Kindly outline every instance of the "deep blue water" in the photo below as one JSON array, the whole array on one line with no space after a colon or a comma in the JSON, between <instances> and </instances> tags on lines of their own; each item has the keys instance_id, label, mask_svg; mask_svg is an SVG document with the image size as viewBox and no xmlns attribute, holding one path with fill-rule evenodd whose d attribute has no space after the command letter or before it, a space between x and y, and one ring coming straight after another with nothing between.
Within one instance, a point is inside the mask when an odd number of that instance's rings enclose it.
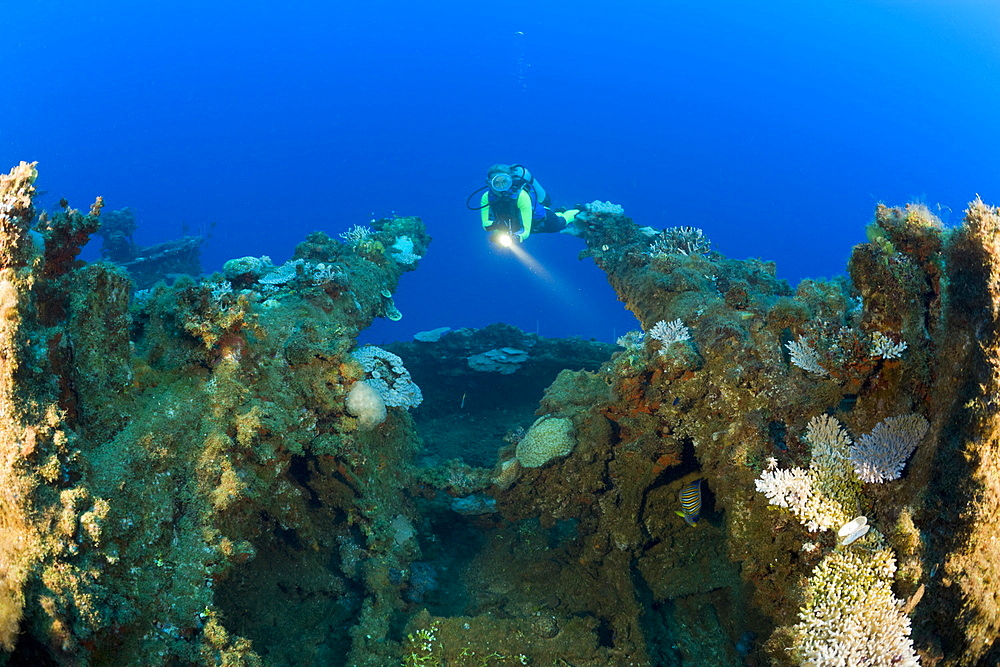
<instances>
[{"instance_id":1,"label":"deep blue water","mask_svg":"<svg viewBox=\"0 0 1000 667\"><path fill-rule=\"evenodd\" d=\"M203 256L206 270L217 270L228 257L267 254L280 263L311 230L339 233L391 213L422 216L435 240L419 271L405 275L395 301L405 316L399 323L378 322L365 336L374 342L408 338L418 330L504 321L550 336L578 335L608 340L636 326L593 263L575 259L584 244L566 235L533 235L525 246L550 274L545 280L489 246L465 200L493 162L524 162L552 194L554 205L610 199L643 226L701 226L720 252L735 258L755 256L777 261L779 276L791 281L842 274L851 246L861 241L875 203L901 204L918 198L957 222L966 203L978 193L989 203L1000 204L1000 4L959 0L695 2L301 2L31 2L5 3L0 49L4 69L0 124L0 168L37 159L47 208L64 196L81 209L102 194L109 208L132 207L139 213L138 243L151 244L216 224Z\"/></svg>"}]
</instances>

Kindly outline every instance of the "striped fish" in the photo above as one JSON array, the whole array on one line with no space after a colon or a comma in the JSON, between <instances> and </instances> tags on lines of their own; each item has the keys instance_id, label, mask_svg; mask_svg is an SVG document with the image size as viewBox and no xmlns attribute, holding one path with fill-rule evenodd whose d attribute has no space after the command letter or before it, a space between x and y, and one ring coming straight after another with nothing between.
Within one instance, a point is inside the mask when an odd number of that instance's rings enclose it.
<instances>
[{"instance_id":1,"label":"striped fish","mask_svg":"<svg viewBox=\"0 0 1000 667\"><path fill-rule=\"evenodd\" d=\"M692 526L696 526L700 517L701 503L702 498L701 489L702 478L700 478L680 488L679 496L680 504L683 511L676 511L676 514L684 518L687 523Z\"/></svg>"}]
</instances>

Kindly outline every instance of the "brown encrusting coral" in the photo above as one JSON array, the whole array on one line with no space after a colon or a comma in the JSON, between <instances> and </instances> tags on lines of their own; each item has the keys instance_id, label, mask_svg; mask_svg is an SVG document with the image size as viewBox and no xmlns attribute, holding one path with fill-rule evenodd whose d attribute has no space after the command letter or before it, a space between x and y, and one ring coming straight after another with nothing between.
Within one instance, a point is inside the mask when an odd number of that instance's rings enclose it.
<instances>
[{"instance_id":1,"label":"brown encrusting coral","mask_svg":"<svg viewBox=\"0 0 1000 667\"><path fill-rule=\"evenodd\" d=\"M587 250L647 332L624 335L611 359L599 344L548 340L501 325L429 336L385 350L356 347L356 336L376 317L402 317L391 297L402 274L416 268L431 241L418 218L387 218L333 237L314 232L281 267L262 256L231 260L221 274L135 292L126 273L111 264L78 262L79 247L100 226L101 206L37 217L33 207L35 165L21 164L0 181L0 664L147 665L543 666L836 664L985 666L1000 661L1000 524L1000 211L975 200L962 226L947 230L923 207L877 208L867 242L854 248L847 278L788 286L770 263L721 257L694 226L658 232L637 226L613 205L592 206L577 219ZM487 415L491 391L505 395L503 407ZM428 398L422 420L406 412ZM555 378L537 401L540 377Z\"/></svg>"}]
</instances>

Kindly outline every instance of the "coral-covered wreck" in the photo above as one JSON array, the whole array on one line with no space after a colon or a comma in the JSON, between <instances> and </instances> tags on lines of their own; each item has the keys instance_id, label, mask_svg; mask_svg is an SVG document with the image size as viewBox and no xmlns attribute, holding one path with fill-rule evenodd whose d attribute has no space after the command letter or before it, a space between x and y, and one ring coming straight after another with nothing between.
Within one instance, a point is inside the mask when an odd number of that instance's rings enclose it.
<instances>
[{"instance_id":1,"label":"coral-covered wreck","mask_svg":"<svg viewBox=\"0 0 1000 667\"><path fill-rule=\"evenodd\" d=\"M613 357L582 341L568 345L505 329L448 332L388 350L356 347L356 336L376 317L400 317L391 297L402 274L416 268L431 242L418 218L385 219L335 238L312 233L284 266L259 257L232 261L221 275L136 292L120 267L75 260L80 248L99 227L101 206L38 216L33 208L35 165L21 164L0 180L0 665L49 665L640 666L691 665L994 665L1000 655L1000 211L975 200L960 227L946 230L924 207L877 208L867 242L854 248L847 279L787 286L768 262L722 258L696 228L640 228L613 206L593 206L578 219L586 249L648 333L625 335ZM548 386L540 400L530 391L489 415L462 388L504 391L505 376L524 372L522 386ZM439 386L449 393L422 417L416 405ZM478 437L477 459L462 460L458 438Z\"/></svg>"}]
</instances>

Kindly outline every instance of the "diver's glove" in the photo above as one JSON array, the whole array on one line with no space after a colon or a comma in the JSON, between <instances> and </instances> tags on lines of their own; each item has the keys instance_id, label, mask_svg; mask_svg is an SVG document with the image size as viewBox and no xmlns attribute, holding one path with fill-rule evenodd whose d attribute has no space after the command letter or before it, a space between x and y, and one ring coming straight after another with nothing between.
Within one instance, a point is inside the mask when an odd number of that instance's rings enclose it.
<instances>
[{"instance_id":1,"label":"diver's glove","mask_svg":"<svg viewBox=\"0 0 1000 667\"><path fill-rule=\"evenodd\" d=\"M523 231L519 232L515 235L518 240L522 243L527 239L529 235L527 231Z\"/></svg>"}]
</instances>

